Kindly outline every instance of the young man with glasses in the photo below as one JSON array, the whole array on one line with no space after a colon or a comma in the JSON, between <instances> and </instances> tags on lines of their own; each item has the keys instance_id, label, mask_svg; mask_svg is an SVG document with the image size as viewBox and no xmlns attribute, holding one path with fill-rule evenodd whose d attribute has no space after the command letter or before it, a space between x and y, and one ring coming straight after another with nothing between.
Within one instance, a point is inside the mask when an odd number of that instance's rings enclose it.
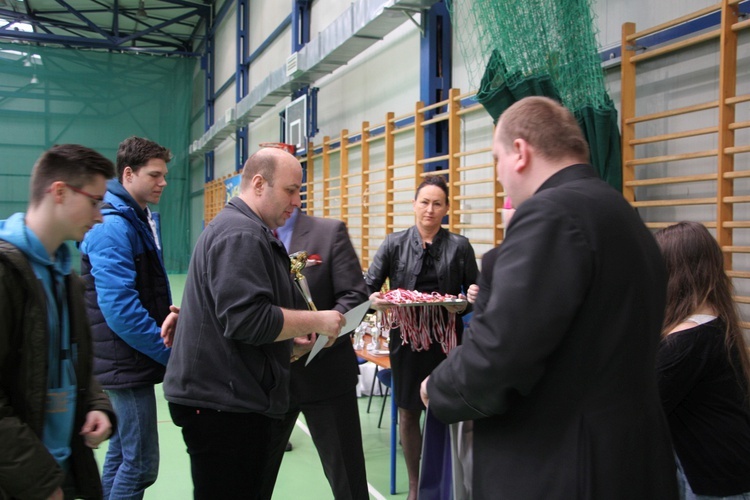
<instances>
[{"instance_id":1,"label":"young man with glasses","mask_svg":"<svg viewBox=\"0 0 750 500\"><path fill-rule=\"evenodd\" d=\"M103 208L106 203L103 198L103 196L100 196L89 193L82 189L77 188L66 183L65 186L73 191L86 197L90 199L90 202L93 208L100 210ZM52 192L53 188L49 188L47 192Z\"/></svg>"},{"instance_id":2,"label":"young man with glasses","mask_svg":"<svg viewBox=\"0 0 750 500\"><path fill-rule=\"evenodd\" d=\"M97 467L92 450L111 435L115 417L108 399L92 375L92 343L83 300L83 284L71 269L71 255L65 240L80 241L88 230L102 220L100 209L107 179L115 175L113 164L97 152L79 145L55 145L41 156L32 171L30 202L26 213L17 213L0 223L0 444L0 498L101 498L101 486Z\"/></svg>"},{"instance_id":3,"label":"young man with glasses","mask_svg":"<svg viewBox=\"0 0 750 500\"><path fill-rule=\"evenodd\" d=\"M154 386L162 381L170 352L163 344L160 335L161 324L170 311L171 297L167 274L163 261L158 214L151 212L148 204L157 204L166 185L167 164L172 158L169 150L150 140L132 136L120 144L117 155L117 178L108 182L103 213L104 221L87 235L81 246L81 272L86 281L86 303L95 343L94 373L109 396L120 420L120 425L112 437L103 468L104 499L142 499L145 489L156 481L159 462L156 404Z\"/></svg>"}]
</instances>

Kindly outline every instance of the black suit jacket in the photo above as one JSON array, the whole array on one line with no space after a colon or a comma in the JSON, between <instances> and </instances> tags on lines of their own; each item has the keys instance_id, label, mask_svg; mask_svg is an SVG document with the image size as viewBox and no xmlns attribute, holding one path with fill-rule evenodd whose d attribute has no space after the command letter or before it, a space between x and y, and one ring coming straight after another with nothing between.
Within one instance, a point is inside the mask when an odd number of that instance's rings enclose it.
<instances>
[{"instance_id":1,"label":"black suit jacket","mask_svg":"<svg viewBox=\"0 0 750 500\"><path fill-rule=\"evenodd\" d=\"M344 313L368 299L367 290L360 263L343 222L337 220L312 217L300 212L297 217L290 244L289 253L305 250L309 255L318 254L323 264L305 267L303 273L307 280L317 310L334 309ZM306 366L307 354L291 365L291 385L292 399L302 403L323 400L340 395L356 386L358 379L358 366L349 335L344 335L331 347L323 350Z\"/></svg>"},{"instance_id":2,"label":"black suit jacket","mask_svg":"<svg viewBox=\"0 0 750 500\"><path fill-rule=\"evenodd\" d=\"M432 374L428 384L431 411L444 422L474 420L473 498L562 499L676 499L675 468L667 425L658 397L654 360L660 337L666 292L666 273L660 252L650 232L623 197L598 178L590 165L577 165L566 168L549 178L534 195L518 207L493 266L490 290L480 289L474 316L462 342Z\"/></svg>"}]
</instances>

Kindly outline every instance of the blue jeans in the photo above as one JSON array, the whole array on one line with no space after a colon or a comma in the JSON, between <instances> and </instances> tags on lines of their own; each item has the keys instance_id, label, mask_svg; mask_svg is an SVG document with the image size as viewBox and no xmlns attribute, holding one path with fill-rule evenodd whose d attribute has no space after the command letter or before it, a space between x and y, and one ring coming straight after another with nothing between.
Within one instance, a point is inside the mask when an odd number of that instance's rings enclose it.
<instances>
[{"instance_id":1,"label":"blue jeans","mask_svg":"<svg viewBox=\"0 0 750 500\"><path fill-rule=\"evenodd\" d=\"M103 498L115 500L135 499L139 500L143 498L145 489L156 481L159 464L159 453L156 404L154 386L148 385L143 387L124 389L106 390L117 417L117 427L110 439L102 474Z\"/></svg>"}]
</instances>

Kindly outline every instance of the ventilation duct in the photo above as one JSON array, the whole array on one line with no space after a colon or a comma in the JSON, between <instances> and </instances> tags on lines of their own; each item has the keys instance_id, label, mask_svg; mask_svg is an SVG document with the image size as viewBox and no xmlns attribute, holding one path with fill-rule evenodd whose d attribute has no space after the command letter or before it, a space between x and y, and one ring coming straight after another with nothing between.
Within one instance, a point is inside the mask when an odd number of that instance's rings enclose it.
<instances>
[{"instance_id":1,"label":"ventilation duct","mask_svg":"<svg viewBox=\"0 0 750 500\"><path fill-rule=\"evenodd\" d=\"M345 65L356 56L380 40L414 15L431 7L437 0L359 0L354 2L338 17L299 51L294 56L293 72L289 70L288 61L272 72L257 86L250 91L236 106L236 120L226 123L228 127L244 126L256 120L293 92L313 83L323 76ZM193 155L205 151L205 146L215 142L203 140L204 148L192 147ZM212 139L217 138L217 132L213 132Z\"/></svg>"}]
</instances>

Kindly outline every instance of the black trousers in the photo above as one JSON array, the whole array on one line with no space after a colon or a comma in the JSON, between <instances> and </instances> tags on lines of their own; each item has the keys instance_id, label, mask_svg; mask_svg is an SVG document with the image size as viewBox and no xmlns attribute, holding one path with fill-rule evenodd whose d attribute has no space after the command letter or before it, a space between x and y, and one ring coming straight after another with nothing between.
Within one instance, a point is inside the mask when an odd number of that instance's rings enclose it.
<instances>
[{"instance_id":1,"label":"black trousers","mask_svg":"<svg viewBox=\"0 0 750 500\"><path fill-rule=\"evenodd\" d=\"M276 419L255 413L233 413L169 403L170 413L175 424L181 428L191 463L195 500L212 499L252 499L267 500L271 498L286 444L286 440L292 429L286 419Z\"/></svg>"},{"instance_id":2,"label":"black trousers","mask_svg":"<svg viewBox=\"0 0 750 500\"><path fill-rule=\"evenodd\" d=\"M365 500L369 499L356 390L352 390L342 395L321 401L307 402L299 402L292 393L289 412L282 427L288 428L288 434L281 444L285 445L300 412L304 414L306 422L320 458L323 468L336 500Z\"/></svg>"}]
</instances>

